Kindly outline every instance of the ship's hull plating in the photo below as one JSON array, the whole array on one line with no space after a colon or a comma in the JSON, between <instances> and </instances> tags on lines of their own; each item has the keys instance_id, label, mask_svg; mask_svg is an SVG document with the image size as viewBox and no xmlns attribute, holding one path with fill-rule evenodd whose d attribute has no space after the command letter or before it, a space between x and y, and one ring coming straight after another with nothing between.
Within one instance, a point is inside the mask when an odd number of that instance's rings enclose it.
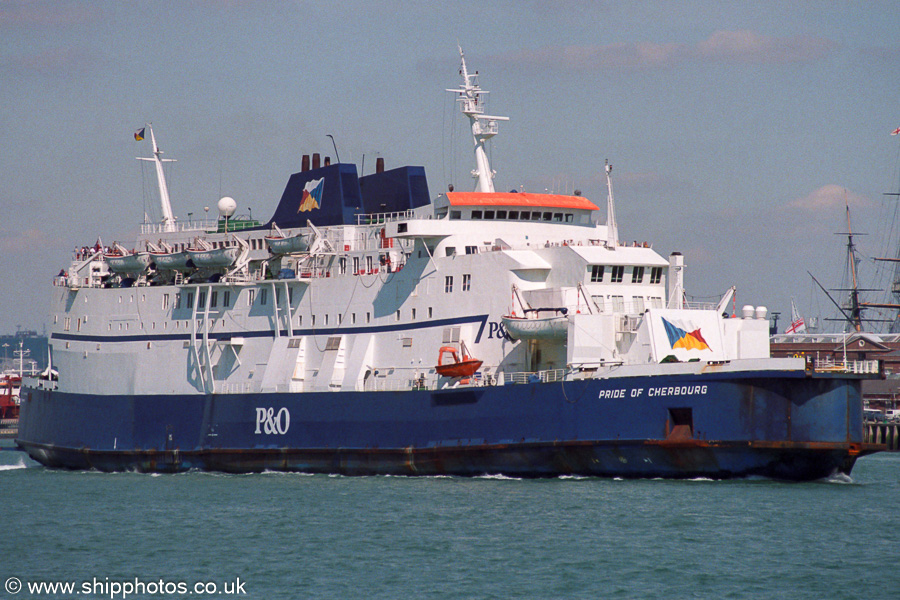
<instances>
[{"instance_id":1,"label":"ship's hull plating","mask_svg":"<svg viewBox=\"0 0 900 600\"><path fill-rule=\"evenodd\" d=\"M28 388L24 391L18 444L39 462L52 467L107 470L176 471L195 469L240 472L276 470L357 475L460 475L503 474L522 477L573 475L614 477L719 478L758 476L807 481L850 470L862 446L862 404L858 380L769 372L750 375L638 377L468 388L445 391L268 393L179 396L94 396Z\"/></svg>"}]
</instances>

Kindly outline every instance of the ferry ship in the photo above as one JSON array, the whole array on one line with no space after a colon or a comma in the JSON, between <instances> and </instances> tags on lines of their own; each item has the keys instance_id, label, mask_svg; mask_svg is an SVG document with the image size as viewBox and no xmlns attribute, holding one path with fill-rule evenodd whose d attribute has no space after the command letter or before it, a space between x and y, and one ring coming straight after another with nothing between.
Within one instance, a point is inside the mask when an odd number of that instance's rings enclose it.
<instances>
[{"instance_id":1,"label":"ferry ship","mask_svg":"<svg viewBox=\"0 0 900 600\"><path fill-rule=\"evenodd\" d=\"M52 285L51 368L23 386L18 445L43 465L58 468L174 472L192 469L243 472L270 470L357 475L475 475L724 478L756 476L805 481L851 470L857 458L878 448L864 444L860 380L880 376L877 361L822 365L805 358L769 358L767 309L750 306L731 311L733 288L716 304L696 307L685 302L683 255L660 256L649 243L619 242L610 165L606 164L606 210L582 195L496 192L485 146L507 118L485 114L483 92L460 50L462 83L451 91L472 128L475 191L447 191L431 197L423 166L408 166L361 175L355 165L305 156L300 171L291 175L272 218L265 223L237 217L233 199L219 200L220 219L207 223L178 221L173 215L156 137L151 126L152 162L157 170L162 221L142 225L135 248L87 246Z\"/></svg>"}]
</instances>

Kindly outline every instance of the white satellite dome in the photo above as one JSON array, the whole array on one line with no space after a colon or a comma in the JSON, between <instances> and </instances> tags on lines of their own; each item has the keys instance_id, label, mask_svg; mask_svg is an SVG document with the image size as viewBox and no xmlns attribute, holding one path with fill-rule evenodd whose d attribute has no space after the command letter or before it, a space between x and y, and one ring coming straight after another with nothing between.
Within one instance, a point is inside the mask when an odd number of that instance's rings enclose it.
<instances>
[{"instance_id":1,"label":"white satellite dome","mask_svg":"<svg viewBox=\"0 0 900 600\"><path fill-rule=\"evenodd\" d=\"M220 217L228 218L234 215L237 205L233 198L226 196L218 200L217 206Z\"/></svg>"}]
</instances>

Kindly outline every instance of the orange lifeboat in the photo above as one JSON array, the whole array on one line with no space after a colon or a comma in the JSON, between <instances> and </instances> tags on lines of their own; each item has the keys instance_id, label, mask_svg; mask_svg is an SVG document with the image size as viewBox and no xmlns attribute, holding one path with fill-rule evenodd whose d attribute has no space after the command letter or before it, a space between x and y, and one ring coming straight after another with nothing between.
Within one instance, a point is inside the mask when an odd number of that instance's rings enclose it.
<instances>
[{"instance_id":1,"label":"orange lifeboat","mask_svg":"<svg viewBox=\"0 0 900 600\"><path fill-rule=\"evenodd\" d=\"M471 358L465 352L465 345L462 345L463 351L462 361L460 360L458 351L455 347L449 346L440 347L438 365L434 368L438 374L445 377L469 377L475 374L477 370L481 367L483 361ZM452 361L445 364L443 360L447 353L451 355Z\"/></svg>"}]
</instances>

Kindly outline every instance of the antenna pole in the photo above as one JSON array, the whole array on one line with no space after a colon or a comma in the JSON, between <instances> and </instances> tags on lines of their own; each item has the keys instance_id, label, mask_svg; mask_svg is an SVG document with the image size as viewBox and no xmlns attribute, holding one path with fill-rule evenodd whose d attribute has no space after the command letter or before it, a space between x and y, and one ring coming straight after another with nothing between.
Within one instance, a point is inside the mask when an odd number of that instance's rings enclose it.
<instances>
[{"instance_id":1,"label":"antenna pole","mask_svg":"<svg viewBox=\"0 0 900 600\"><path fill-rule=\"evenodd\" d=\"M175 162L175 159L162 159L160 155L163 153L158 147L156 142L154 133L152 128L152 124L148 123L147 126L150 130L153 153L152 158L141 157L137 157L138 160L149 161L154 162L157 175L160 199L163 227L163 231L176 231L175 219L171 207L168 190L162 163L165 162Z\"/></svg>"},{"instance_id":2,"label":"antenna pole","mask_svg":"<svg viewBox=\"0 0 900 600\"><path fill-rule=\"evenodd\" d=\"M612 167L607 158L605 166L608 191L607 214L607 247L613 249L617 248L617 240L618 238L613 195L613 190L611 177Z\"/></svg>"},{"instance_id":3,"label":"antenna pole","mask_svg":"<svg viewBox=\"0 0 900 600\"><path fill-rule=\"evenodd\" d=\"M476 169L471 172L476 181L475 191L482 192L494 192L493 177L495 173L491 170L485 149L485 141L498 134L498 121L509 121L508 117L484 115L484 101L482 96L489 92L481 90L476 81L477 73L469 74L462 48L458 45L461 61L460 74L464 80L459 88L445 90L450 92L458 94L457 100L460 104L462 113L470 120L475 150Z\"/></svg>"}]
</instances>

